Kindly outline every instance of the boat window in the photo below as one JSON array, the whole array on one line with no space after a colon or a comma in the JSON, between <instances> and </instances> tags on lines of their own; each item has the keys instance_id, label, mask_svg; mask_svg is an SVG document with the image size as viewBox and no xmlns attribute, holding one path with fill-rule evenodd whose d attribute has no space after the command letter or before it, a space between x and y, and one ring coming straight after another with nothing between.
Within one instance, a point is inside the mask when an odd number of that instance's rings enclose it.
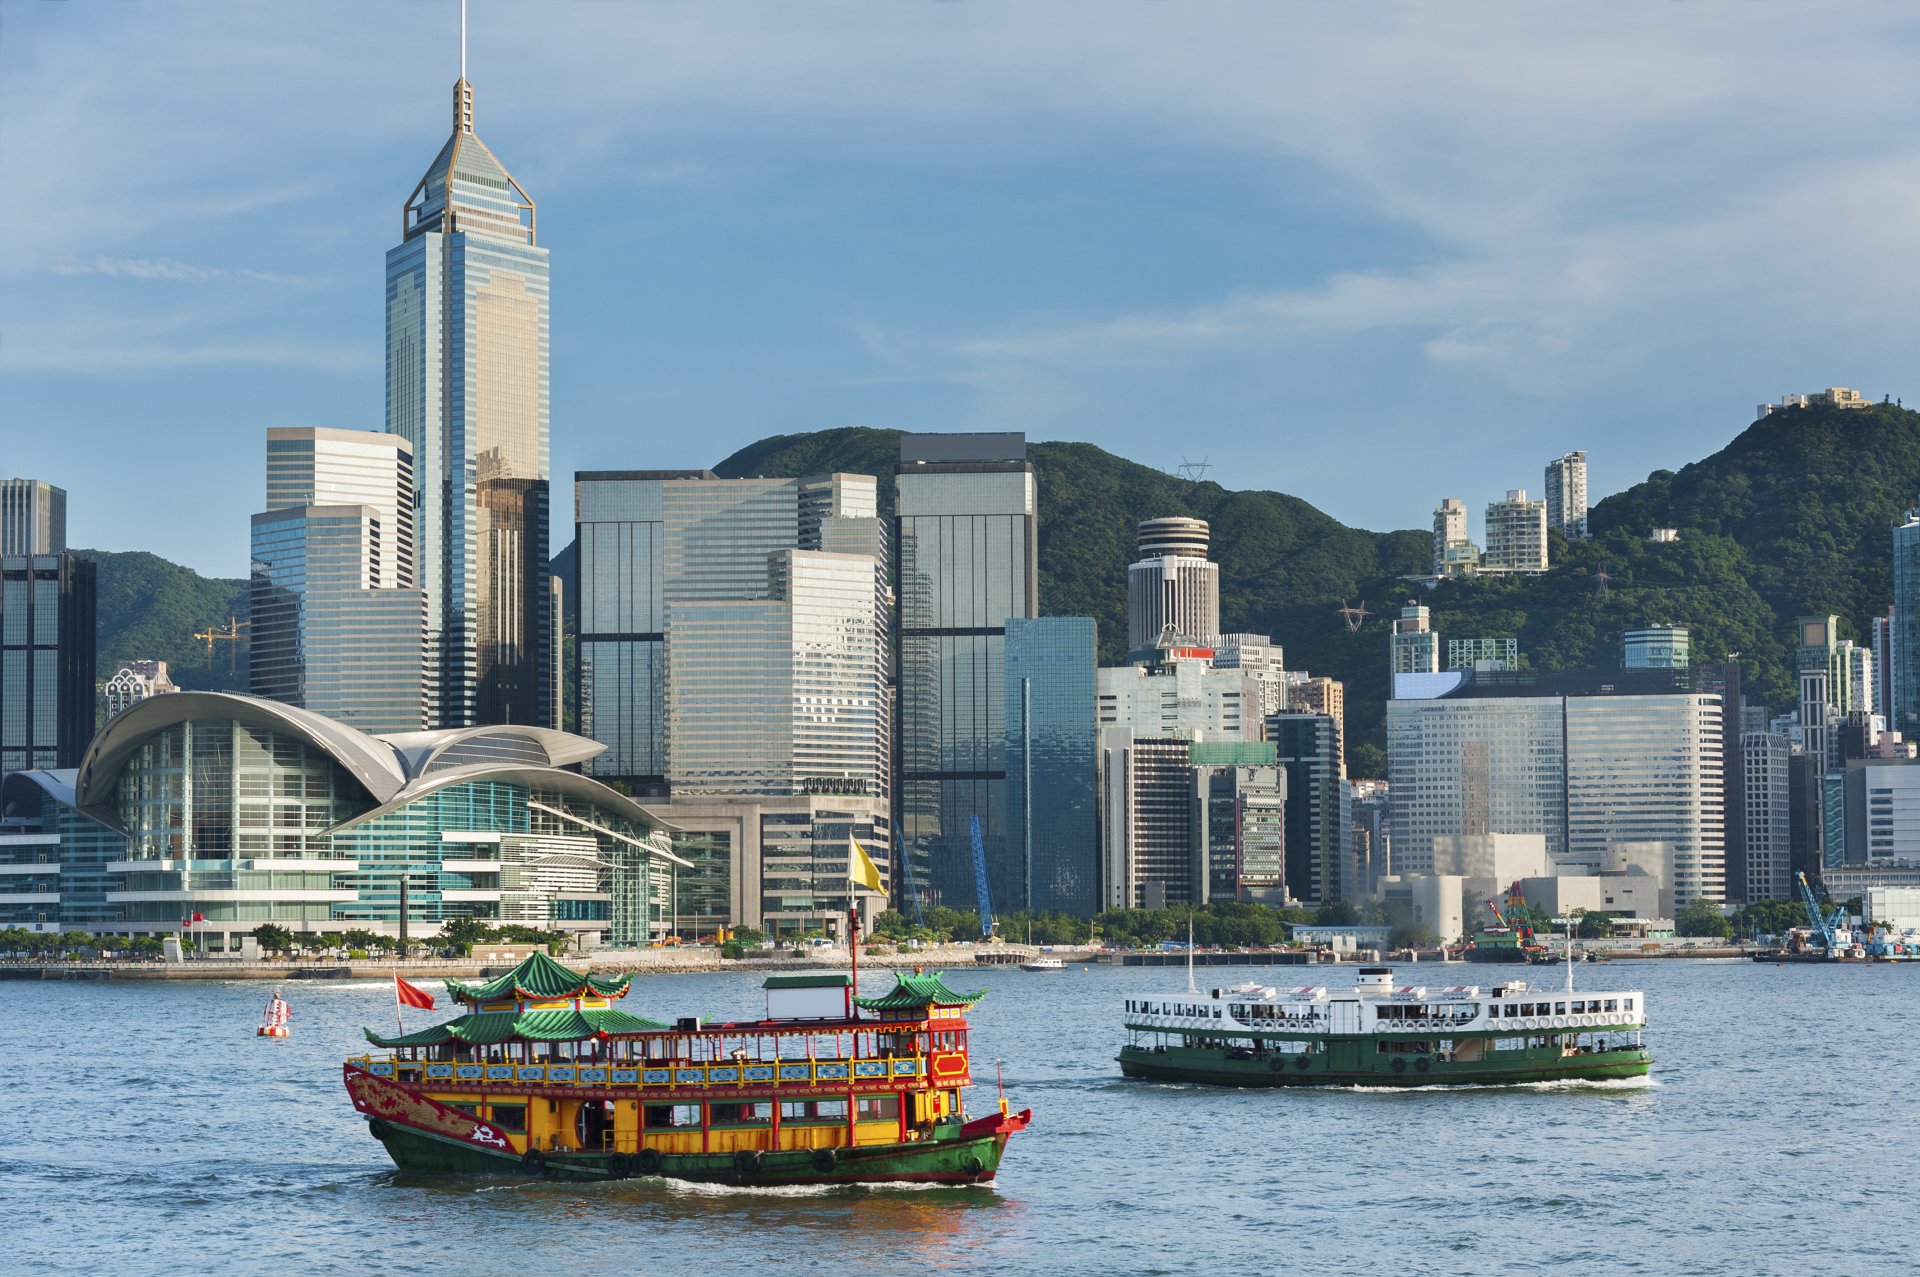
<instances>
[{"instance_id":1,"label":"boat window","mask_svg":"<svg viewBox=\"0 0 1920 1277\"><path fill-rule=\"evenodd\" d=\"M508 1132L521 1133L526 1130L526 1104L495 1104L491 1106L490 1115L493 1124Z\"/></svg>"},{"instance_id":2,"label":"boat window","mask_svg":"<svg viewBox=\"0 0 1920 1277\"><path fill-rule=\"evenodd\" d=\"M1623 1009L1630 1012L1634 1009L1634 999L1630 997L1623 1000Z\"/></svg>"},{"instance_id":3,"label":"boat window","mask_svg":"<svg viewBox=\"0 0 1920 1277\"><path fill-rule=\"evenodd\" d=\"M1563 1015L1567 1014L1567 1006L1565 1002L1555 1003L1556 1009L1553 1014L1559 1015Z\"/></svg>"},{"instance_id":4,"label":"boat window","mask_svg":"<svg viewBox=\"0 0 1920 1277\"><path fill-rule=\"evenodd\" d=\"M899 1115L899 1097L895 1095L886 1095L859 1098L858 1120L863 1121L897 1119Z\"/></svg>"},{"instance_id":5,"label":"boat window","mask_svg":"<svg viewBox=\"0 0 1920 1277\"><path fill-rule=\"evenodd\" d=\"M766 1102L715 1103L710 1106L712 1125L765 1123L770 1120L771 1104Z\"/></svg>"},{"instance_id":6,"label":"boat window","mask_svg":"<svg viewBox=\"0 0 1920 1277\"><path fill-rule=\"evenodd\" d=\"M467 1103L453 1102L446 1106L474 1118L479 1118L479 1103Z\"/></svg>"},{"instance_id":7,"label":"boat window","mask_svg":"<svg viewBox=\"0 0 1920 1277\"><path fill-rule=\"evenodd\" d=\"M1615 1012L1617 1009L1617 999L1606 999L1604 1002L1604 1010L1607 1012Z\"/></svg>"}]
</instances>

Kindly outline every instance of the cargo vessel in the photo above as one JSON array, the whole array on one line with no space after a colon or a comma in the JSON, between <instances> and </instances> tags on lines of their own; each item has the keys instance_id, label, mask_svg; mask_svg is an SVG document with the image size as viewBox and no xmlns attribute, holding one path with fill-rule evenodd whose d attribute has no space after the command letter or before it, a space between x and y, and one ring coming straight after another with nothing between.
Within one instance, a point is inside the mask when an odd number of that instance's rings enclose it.
<instances>
[{"instance_id":1,"label":"cargo vessel","mask_svg":"<svg viewBox=\"0 0 1920 1277\"><path fill-rule=\"evenodd\" d=\"M1258 984L1131 997L1124 1004L1127 1039L1117 1059L1126 1077L1240 1087L1493 1085L1555 1081L1596 1081L1646 1076L1652 1064L1644 1039L1646 1020L1645 996L1637 991L1574 992L1570 963L1565 990L1537 991L1520 981L1440 988L1396 984L1392 967L1362 967L1351 991L1311 985L1284 990Z\"/></svg>"},{"instance_id":2,"label":"cargo vessel","mask_svg":"<svg viewBox=\"0 0 1920 1277\"><path fill-rule=\"evenodd\" d=\"M758 1185L841 1184L905 1181L962 1184L993 1180L1009 1137L1029 1125L1031 1110L1013 1114L1004 1098L983 1116L968 1115L963 1094L971 1084L966 1013L983 994L953 992L938 972L914 972L879 997L858 997L847 973L769 976L764 1018L744 1022L652 1021L613 1006L628 994L631 976L592 977L537 952L498 978L476 984L446 983L465 1014L414 1033L364 1035L380 1052L346 1060L342 1073L350 1099L398 1167L416 1171L516 1174L554 1179L603 1180L651 1174L681 1180Z\"/></svg>"}]
</instances>

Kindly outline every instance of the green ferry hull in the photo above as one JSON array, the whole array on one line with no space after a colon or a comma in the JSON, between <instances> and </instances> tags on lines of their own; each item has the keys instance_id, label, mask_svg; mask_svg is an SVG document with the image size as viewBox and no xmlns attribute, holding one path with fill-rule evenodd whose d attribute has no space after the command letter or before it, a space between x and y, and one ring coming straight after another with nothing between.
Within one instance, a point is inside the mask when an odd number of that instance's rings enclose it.
<instances>
[{"instance_id":1,"label":"green ferry hull","mask_svg":"<svg viewBox=\"0 0 1920 1277\"><path fill-rule=\"evenodd\" d=\"M1376 1051L1373 1039L1330 1043L1327 1051L1299 1054L1277 1053L1265 1057L1240 1058L1220 1049L1173 1047L1158 1051L1124 1047L1117 1059L1125 1076L1138 1079L1250 1088L1301 1087L1367 1087L1400 1088L1429 1086L1504 1085L1559 1081L1603 1081L1646 1076L1651 1066L1651 1054L1640 1048L1566 1056L1554 1047L1495 1053L1494 1057L1471 1061L1449 1061L1434 1057L1393 1056L1406 1068L1398 1072Z\"/></svg>"},{"instance_id":2,"label":"green ferry hull","mask_svg":"<svg viewBox=\"0 0 1920 1277\"><path fill-rule=\"evenodd\" d=\"M374 1118L368 1125L401 1170L432 1173L499 1174L560 1180L606 1180L653 1176L704 1183L765 1186L915 1182L965 1184L990 1182L995 1176L1008 1137L1005 1133L835 1150L829 1166L815 1160L814 1152L798 1150L744 1157L726 1154L656 1155L657 1163L646 1155L556 1152L524 1156L477 1147L456 1139Z\"/></svg>"}]
</instances>

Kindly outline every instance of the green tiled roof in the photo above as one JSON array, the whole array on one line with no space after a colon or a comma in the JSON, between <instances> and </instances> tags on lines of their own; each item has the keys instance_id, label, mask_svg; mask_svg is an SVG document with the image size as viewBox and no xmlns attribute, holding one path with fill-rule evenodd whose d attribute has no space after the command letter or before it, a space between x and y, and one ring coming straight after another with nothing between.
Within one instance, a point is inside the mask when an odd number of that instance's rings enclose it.
<instances>
[{"instance_id":1,"label":"green tiled roof","mask_svg":"<svg viewBox=\"0 0 1920 1277\"><path fill-rule=\"evenodd\" d=\"M470 984L451 980L445 981L449 996L457 1000L472 1003L518 999L552 1000L585 996L620 997L625 995L632 977L631 973L608 977L594 977L568 968L541 951L536 951L506 973L482 983Z\"/></svg>"},{"instance_id":2,"label":"green tiled roof","mask_svg":"<svg viewBox=\"0 0 1920 1277\"><path fill-rule=\"evenodd\" d=\"M363 1030L368 1041L382 1048L433 1046L455 1041L473 1045L492 1045L512 1041L572 1041L595 1037L601 1033L624 1034L663 1030L668 1025L612 1009L534 1011L517 1015L510 1013L475 1013L405 1035L383 1036L370 1029Z\"/></svg>"},{"instance_id":3,"label":"green tiled roof","mask_svg":"<svg viewBox=\"0 0 1920 1277\"><path fill-rule=\"evenodd\" d=\"M942 971L923 974L897 975L895 988L879 998L859 998L855 1000L861 1008L871 1010L895 1010L921 1008L932 1005L970 1006L985 996L985 990L969 994L956 993L945 985Z\"/></svg>"}]
</instances>

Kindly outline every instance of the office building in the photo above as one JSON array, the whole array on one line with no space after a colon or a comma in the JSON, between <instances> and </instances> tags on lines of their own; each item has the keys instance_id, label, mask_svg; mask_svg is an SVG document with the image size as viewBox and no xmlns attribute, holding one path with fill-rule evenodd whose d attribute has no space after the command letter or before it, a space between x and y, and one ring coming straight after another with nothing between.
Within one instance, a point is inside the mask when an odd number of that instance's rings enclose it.
<instances>
[{"instance_id":1,"label":"office building","mask_svg":"<svg viewBox=\"0 0 1920 1277\"><path fill-rule=\"evenodd\" d=\"M1828 866L1883 866L1897 864L1920 864L1920 767L1909 761L1872 759L1847 762L1844 774L1844 840L1840 857L1829 851L1825 858Z\"/></svg>"},{"instance_id":2,"label":"office building","mask_svg":"<svg viewBox=\"0 0 1920 1277\"><path fill-rule=\"evenodd\" d=\"M1741 899L1750 902L1792 899L1791 848L1791 741L1785 735L1759 731L1743 733L1744 829L1744 881Z\"/></svg>"},{"instance_id":3,"label":"office building","mask_svg":"<svg viewBox=\"0 0 1920 1277\"><path fill-rule=\"evenodd\" d=\"M1541 834L1554 865L1598 868L1611 847L1626 843L1663 843L1672 867L1662 875L1681 905L1694 898L1725 898L1724 726L1719 696L1693 693L1688 676L1675 670L1461 673L1452 687L1426 699L1399 698L1388 703L1388 761L1396 872L1434 873L1435 838L1450 835Z\"/></svg>"},{"instance_id":4,"label":"office building","mask_svg":"<svg viewBox=\"0 0 1920 1277\"><path fill-rule=\"evenodd\" d=\"M1890 606L1886 614L1871 619L1870 649L1873 663L1873 697L1870 711L1881 718L1888 727L1895 727L1894 696L1895 635L1896 611Z\"/></svg>"},{"instance_id":5,"label":"office building","mask_svg":"<svg viewBox=\"0 0 1920 1277\"><path fill-rule=\"evenodd\" d=\"M413 533L417 503L412 445L399 435L367 431L306 427L278 427L267 430L265 511L305 507L362 506L374 510L373 543L369 548L367 578L370 588L415 588L417 567Z\"/></svg>"},{"instance_id":6,"label":"office building","mask_svg":"<svg viewBox=\"0 0 1920 1277\"><path fill-rule=\"evenodd\" d=\"M93 731L95 711L96 580L94 563L64 552L0 555L0 774L28 768L75 767Z\"/></svg>"},{"instance_id":7,"label":"office building","mask_svg":"<svg viewBox=\"0 0 1920 1277\"><path fill-rule=\"evenodd\" d=\"M1267 635L1243 633L1209 636L1204 645L1212 650L1211 664L1216 669L1237 670L1252 677L1259 687L1261 718L1286 706L1286 688L1300 677L1285 670L1284 650Z\"/></svg>"},{"instance_id":8,"label":"office building","mask_svg":"<svg viewBox=\"0 0 1920 1277\"><path fill-rule=\"evenodd\" d=\"M524 725L370 736L306 710L259 698L207 692L183 692L144 700L112 719L91 742L78 769L21 771L0 783L0 865L56 864L59 903L45 925L119 934L177 934L182 916L204 915L190 939L212 951L235 951L244 935L270 921L304 934L358 928L423 938L458 917L557 928L623 946L658 941L666 932L674 861L659 820L626 797L568 768L600 750L578 736Z\"/></svg>"},{"instance_id":9,"label":"office building","mask_svg":"<svg viewBox=\"0 0 1920 1277\"><path fill-rule=\"evenodd\" d=\"M1409 603L1392 624L1390 654L1390 675L1428 674L1440 672L1439 635L1432 630L1430 610L1425 606Z\"/></svg>"},{"instance_id":10,"label":"office building","mask_svg":"<svg viewBox=\"0 0 1920 1277\"><path fill-rule=\"evenodd\" d=\"M454 86L451 135L403 205L403 240L386 254L386 429L411 445L418 495L414 534L418 585L425 592L432 723L441 728L500 723L553 725L549 645L554 640L549 585L549 252L537 242L535 204L474 132L474 90L464 76Z\"/></svg>"},{"instance_id":11,"label":"office building","mask_svg":"<svg viewBox=\"0 0 1920 1277\"><path fill-rule=\"evenodd\" d=\"M877 482L870 476L849 475L723 480L703 471L584 471L576 476L577 587L571 600L576 636L573 690L576 726L608 749L588 764L589 773L641 796L665 797L668 791L667 649L670 609L698 604L751 604L775 599L775 560L793 550L866 557L869 630L884 637L890 609L884 532L877 517ZM871 656L883 681L888 654L884 643ZM875 749L888 756L892 731L883 729Z\"/></svg>"},{"instance_id":12,"label":"office building","mask_svg":"<svg viewBox=\"0 0 1920 1277\"><path fill-rule=\"evenodd\" d=\"M1393 872L1389 785L1383 780L1360 778L1345 782L1349 832L1350 894L1357 898L1377 898L1382 879Z\"/></svg>"},{"instance_id":13,"label":"office building","mask_svg":"<svg viewBox=\"0 0 1920 1277\"><path fill-rule=\"evenodd\" d=\"M973 903L972 828L977 819L989 863L1007 857L1005 627L1008 620L1038 617L1036 485L1021 434L903 435L896 479L896 548L898 601L899 787L897 806L902 888L928 903Z\"/></svg>"},{"instance_id":14,"label":"office building","mask_svg":"<svg viewBox=\"0 0 1920 1277\"><path fill-rule=\"evenodd\" d=\"M1128 567L1129 652L1136 653L1152 650L1165 634L1198 642L1219 632L1219 568L1207 558L1209 527L1205 520L1183 517L1164 517L1141 521L1137 528L1139 559Z\"/></svg>"},{"instance_id":15,"label":"office building","mask_svg":"<svg viewBox=\"0 0 1920 1277\"><path fill-rule=\"evenodd\" d=\"M1741 668L1737 661L1693 663L1688 674L1693 693L1717 697L1721 708L1722 771L1726 898L1727 903L1744 903L1747 872L1745 861L1746 847L1745 751L1742 740L1746 714Z\"/></svg>"},{"instance_id":16,"label":"office building","mask_svg":"<svg viewBox=\"0 0 1920 1277\"><path fill-rule=\"evenodd\" d=\"M1486 548L1482 558L1483 568L1491 570L1526 572L1543 572L1548 568L1547 511L1545 502L1528 500L1525 490L1508 490L1505 500L1488 503L1486 514Z\"/></svg>"},{"instance_id":17,"label":"office building","mask_svg":"<svg viewBox=\"0 0 1920 1277\"><path fill-rule=\"evenodd\" d=\"M1893 583L1891 675L1892 699L1889 725L1911 736L1920 724L1920 506L1907 512L1904 522L1893 529Z\"/></svg>"},{"instance_id":18,"label":"office building","mask_svg":"<svg viewBox=\"0 0 1920 1277\"><path fill-rule=\"evenodd\" d=\"M63 489L42 481L20 478L0 479L0 556L27 555L57 555L67 551L66 526L66 494Z\"/></svg>"},{"instance_id":19,"label":"office building","mask_svg":"<svg viewBox=\"0 0 1920 1277\"><path fill-rule=\"evenodd\" d=\"M989 864L994 901L1000 909L1022 907L1031 912L1056 911L1086 917L1099 912L1098 783L1096 707L1096 623L1090 618L1008 618L1005 637L1006 763L1009 804L1008 853L998 866Z\"/></svg>"},{"instance_id":20,"label":"office building","mask_svg":"<svg viewBox=\"0 0 1920 1277\"><path fill-rule=\"evenodd\" d=\"M1290 899L1319 906L1354 895L1359 885L1346 881L1345 870L1350 839L1343 793L1344 770L1341 759L1340 726L1330 715L1301 711L1284 711L1267 717L1266 734L1275 751L1275 765L1284 776L1285 808L1284 816L1285 888Z\"/></svg>"},{"instance_id":21,"label":"office building","mask_svg":"<svg viewBox=\"0 0 1920 1277\"><path fill-rule=\"evenodd\" d=\"M1202 651L1186 654L1176 650L1154 664L1103 668L1097 671L1097 724L1128 726L1144 739L1175 738L1218 740L1258 740L1261 734L1262 684L1251 672L1239 669L1215 669Z\"/></svg>"},{"instance_id":22,"label":"office building","mask_svg":"<svg viewBox=\"0 0 1920 1277\"><path fill-rule=\"evenodd\" d=\"M1687 669L1690 665L1690 631L1683 627L1660 626L1626 631L1623 641L1623 667L1629 669Z\"/></svg>"},{"instance_id":23,"label":"office building","mask_svg":"<svg viewBox=\"0 0 1920 1277\"><path fill-rule=\"evenodd\" d=\"M171 693L179 690L169 677L167 661L153 660L132 660L124 663L112 678L101 686L106 718L110 718L149 696Z\"/></svg>"},{"instance_id":24,"label":"office building","mask_svg":"<svg viewBox=\"0 0 1920 1277\"><path fill-rule=\"evenodd\" d=\"M1102 888L1105 908L1160 908L1194 901L1198 893L1192 814L1193 789L1192 742L1186 739L1141 736L1128 726L1102 726L1098 735L1100 839L1103 861Z\"/></svg>"},{"instance_id":25,"label":"office building","mask_svg":"<svg viewBox=\"0 0 1920 1277\"><path fill-rule=\"evenodd\" d=\"M1285 902L1285 774L1274 765L1275 751L1271 742L1195 742L1188 751L1193 785L1189 809L1192 832L1190 845L1197 857L1195 877L1198 901L1234 900L1281 904Z\"/></svg>"},{"instance_id":26,"label":"office building","mask_svg":"<svg viewBox=\"0 0 1920 1277\"><path fill-rule=\"evenodd\" d=\"M1836 725L1849 709L1848 697L1852 683L1849 658L1838 635L1837 616L1800 616L1795 623L1798 642L1796 654L1799 723L1806 751L1823 760L1823 766L1834 770L1840 763Z\"/></svg>"},{"instance_id":27,"label":"office building","mask_svg":"<svg viewBox=\"0 0 1920 1277\"><path fill-rule=\"evenodd\" d=\"M1477 566L1479 555L1468 535L1466 506L1460 499L1449 497L1442 501L1433 513L1433 571L1436 576L1447 575L1456 569L1471 569Z\"/></svg>"},{"instance_id":28,"label":"office building","mask_svg":"<svg viewBox=\"0 0 1920 1277\"><path fill-rule=\"evenodd\" d=\"M1588 538L1588 504L1587 459L1584 451L1575 451L1550 461L1545 468L1545 499L1548 526L1569 540L1582 540Z\"/></svg>"}]
</instances>

